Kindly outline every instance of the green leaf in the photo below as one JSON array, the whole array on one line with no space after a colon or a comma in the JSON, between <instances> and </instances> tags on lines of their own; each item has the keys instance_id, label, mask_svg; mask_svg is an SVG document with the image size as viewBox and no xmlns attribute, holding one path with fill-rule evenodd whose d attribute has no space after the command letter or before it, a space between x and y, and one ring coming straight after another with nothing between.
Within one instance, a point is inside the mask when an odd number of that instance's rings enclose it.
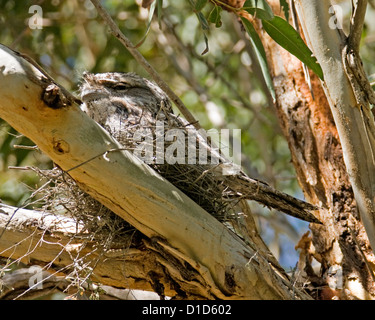
<instances>
[{"instance_id":1,"label":"green leaf","mask_svg":"<svg viewBox=\"0 0 375 320\"><path fill-rule=\"evenodd\" d=\"M207 3L209 1L207 0L196 0L194 8L197 12L201 11Z\"/></svg>"},{"instance_id":2,"label":"green leaf","mask_svg":"<svg viewBox=\"0 0 375 320\"><path fill-rule=\"evenodd\" d=\"M305 64L323 80L323 74L322 70L315 57L312 56L312 53L298 33L287 21L277 16L276 16L271 20L263 20L263 26L265 30L271 37L275 41L281 46L296 57Z\"/></svg>"},{"instance_id":3,"label":"green leaf","mask_svg":"<svg viewBox=\"0 0 375 320\"><path fill-rule=\"evenodd\" d=\"M268 4L266 0L246 0L242 8L243 9L252 15L263 20L270 20L274 18L274 15L271 8Z\"/></svg>"},{"instance_id":4,"label":"green leaf","mask_svg":"<svg viewBox=\"0 0 375 320\"><path fill-rule=\"evenodd\" d=\"M209 50L208 41L208 39L205 33L205 30L209 30L209 24L202 12L197 12L196 14L197 16L203 31L204 40L206 45L205 50L200 54L202 55L206 54Z\"/></svg>"},{"instance_id":5,"label":"green leaf","mask_svg":"<svg viewBox=\"0 0 375 320\"><path fill-rule=\"evenodd\" d=\"M149 12L148 22L146 32L142 39L140 40L138 44L135 45L135 48L137 48L141 46L144 42L145 41L150 30L152 19L152 18L154 14L155 8L157 1L153 1L150 7ZM159 1L158 2L159 4Z\"/></svg>"},{"instance_id":6,"label":"green leaf","mask_svg":"<svg viewBox=\"0 0 375 320\"><path fill-rule=\"evenodd\" d=\"M285 20L288 21L289 21L289 5L287 1L288 0L280 0L280 7L282 7L285 17Z\"/></svg>"},{"instance_id":7,"label":"green leaf","mask_svg":"<svg viewBox=\"0 0 375 320\"><path fill-rule=\"evenodd\" d=\"M222 23L221 18L221 13L222 9L220 6L216 6L215 4L215 6L211 12L210 13L208 17L208 21L212 23L214 23L217 28L221 27Z\"/></svg>"},{"instance_id":8,"label":"green leaf","mask_svg":"<svg viewBox=\"0 0 375 320\"><path fill-rule=\"evenodd\" d=\"M267 86L272 97L275 102L275 92L272 81L271 74L270 76L266 55L265 50L262 43L260 38L252 24L245 18L241 17L241 19L246 31L250 37L250 41L258 59L262 72L264 78Z\"/></svg>"},{"instance_id":9,"label":"green leaf","mask_svg":"<svg viewBox=\"0 0 375 320\"><path fill-rule=\"evenodd\" d=\"M208 22L202 12L198 12L197 15L199 21L203 30L209 30L209 26Z\"/></svg>"}]
</instances>

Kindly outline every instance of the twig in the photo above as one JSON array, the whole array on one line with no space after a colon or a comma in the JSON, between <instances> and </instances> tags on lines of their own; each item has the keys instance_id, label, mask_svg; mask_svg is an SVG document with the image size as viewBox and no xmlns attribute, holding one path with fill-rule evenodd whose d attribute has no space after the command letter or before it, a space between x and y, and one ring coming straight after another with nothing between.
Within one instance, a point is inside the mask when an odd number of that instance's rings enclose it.
<instances>
[{"instance_id":1,"label":"twig","mask_svg":"<svg viewBox=\"0 0 375 320\"><path fill-rule=\"evenodd\" d=\"M194 124L195 127L198 131L201 127L198 122L186 107L181 100L172 90L168 85L160 76L157 72L148 62L143 56L135 47L132 43L122 32L111 17L103 7L98 0L90 0L96 8L98 12L109 27L111 32L124 46L132 55L135 59L150 75L157 84L168 96L175 104L187 121Z\"/></svg>"},{"instance_id":2,"label":"twig","mask_svg":"<svg viewBox=\"0 0 375 320\"><path fill-rule=\"evenodd\" d=\"M11 170L19 170L26 171L32 169L28 166L21 167L17 166L8 166L8 169Z\"/></svg>"},{"instance_id":3,"label":"twig","mask_svg":"<svg viewBox=\"0 0 375 320\"><path fill-rule=\"evenodd\" d=\"M350 21L350 32L348 42L349 40L349 47L355 51L355 52L359 52L360 43L364 22L367 6L367 0L352 0L352 15Z\"/></svg>"},{"instance_id":4,"label":"twig","mask_svg":"<svg viewBox=\"0 0 375 320\"><path fill-rule=\"evenodd\" d=\"M38 148L38 146L34 146L18 145L13 145L13 148L16 149L31 150L37 150Z\"/></svg>"},{"instance_id":5,"label":"twig","mask_svg":"<svg viewBox=\"0 0 375 320\"><path fill-rule=\"evenodd\" d=\"M359 51L360 44L363 27L367 5L367 0L352 0L352 13L350 21L350 32L345 45L342 50L343 65L353 90L358 105L368 106L368 104L375 105L375 94L368 80L368 78L364 70Z\"/></svg>"}]
</instances>

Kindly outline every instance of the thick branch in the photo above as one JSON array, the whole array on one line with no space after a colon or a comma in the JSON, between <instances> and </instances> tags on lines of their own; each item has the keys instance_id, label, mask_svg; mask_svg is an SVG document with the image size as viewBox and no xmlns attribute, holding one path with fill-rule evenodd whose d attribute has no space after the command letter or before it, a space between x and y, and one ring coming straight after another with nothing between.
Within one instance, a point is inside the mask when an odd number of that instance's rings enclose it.
<instances>
[{"instance_id":1,"label":"thick branch","mask_svg":"<svg viewBox=\"0 0 375 320\"><path fill-rule=\"evenodd\" d=\"M324 74L324 87L338 131L343 150L345 163L360 213L373 250L375 246L375 221L374 188L375 166L374 158L375 142L374 138L375 128L374 121L368 105L359 105L346 72L342 57L343 40L339 30L330 28L328 22L329 18L329 2L316 0L296 0L296 6L306 39L309 45L321 66Z\"/></svg>"},{"instance_id":2,"label":"thick branch","mask_svg":"<svg viewBox=\"0 0 375 320\"><path fill-rule=\"evenodd\" d=\"M42 284L43 290L50 289L49 283L56 285L62 285L65 290L69 283L61 278L61 274L69 274L78 265L86 264L90 268L95 267L92 279L102 284L122 288L152 291L154 278L157 277L160 284L164 286L164 294L174 297L177 293L170 284L170 273L174 273L174 283L187 292L191 288L191 284L179 273L174 260L165 259L166 253L156 249L151 241L145 237L140 241L142 248L140 249L129 244L131 239L122 239L126 246L120 249L118 243L113 244L113 248L108 248L102 251L95 250L96 244L91 241L87 241L87 234L82 234L77 237L77 231L80 235L80 229L74 219L45 212L32 210L22 209L0 204L0 232L5 231L0 240L0 256L27 263L31 261L33 265L40 265L44 267ZM29 296L29 285L24 285L22 290L15 292L5 287L1 292L0 297L11 296L15 298L20 295ZM2 279L4 286L10 285L10 278ZM202 288L203 284L196 278L196 286ZM201 292L196 291L197 296L202 297ZM129 238L134 237L130 233ZM192 293L190 297L195 297Z\"/></svg>"},{"instance_id":3,"label":"thick branch","mask_svg":"<svg viewBox=\"0 0 375 320\"><path fill-rule=\"evenodd\" d=\"M40 149L79 183L82 188L153 241L153 246L157 246L172 257L192 267L197 274L190 283L200 295L211 298L234 299L289 299L296 295L300 298L308 298L305 294L297 290L292 290L286 275L271 264L265 253L246 244L184 194L127 151L121 150L120 146L98 125L79 109L77 105L61 96L61 90L34 67L6 47L1 46L0 57L0 116L17 130L26 135L38 145ZM204 285L194 285L198 274Z\"/></svg>"}]
</instances>

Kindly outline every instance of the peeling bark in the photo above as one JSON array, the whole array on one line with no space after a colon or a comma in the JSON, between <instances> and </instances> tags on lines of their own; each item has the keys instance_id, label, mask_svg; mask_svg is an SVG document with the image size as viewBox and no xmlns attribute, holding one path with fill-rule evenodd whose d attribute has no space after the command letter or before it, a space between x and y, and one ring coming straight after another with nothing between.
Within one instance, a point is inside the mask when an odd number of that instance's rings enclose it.
<instances>
[{"instance_id":1,"label":"peeling bark","mask_svg":"<svg viewBox=\"0 0 375 320\"><path fill-rule=\"evenodd\" d=\"M359 216L353 192L344 161L342 149L337 129L324 91L317 76L311 73L311 77L314 100L305 79L301 62L276 44L265 33L263 37L275 86L277 99L276 106L279 121L290 148L293 164L296 170L299 183L308 201L327 209L320 211L319 218L324 225L309 225L312 232L312 248L298 247L302 250L300 264L316 288L317 298L330 298L334 296L344 299L356 298L369 299L375 297L375 287L372 273L375 260L367 235ZM343 273L343 286L337 291L332 293L328 285L327 279L333 266L339 266ZM312 256L321 263L321 271L316 275L309 270ZM278 1L271 1L275 12L279 12ZM310 256L309 261L305 261L306 255ZM321 279L318 284L313 278Z\"/></svg>"}]
</instances>

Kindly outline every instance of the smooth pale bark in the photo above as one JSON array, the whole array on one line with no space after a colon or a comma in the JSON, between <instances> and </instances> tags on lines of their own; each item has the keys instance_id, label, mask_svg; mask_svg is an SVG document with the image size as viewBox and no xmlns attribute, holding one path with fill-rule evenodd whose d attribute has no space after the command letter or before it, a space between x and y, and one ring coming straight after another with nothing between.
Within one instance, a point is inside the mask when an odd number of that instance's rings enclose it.
<instances>
[{"instance_id":1,"label":"smooth pale bark","mask_svg":"<svg viewBox=\"0 0 375 320\"><path fill-rule=\"evenodd\" d=\"M375 246L375 207L374 203L375 189L375 164L374 160L375 144L374 136L375 130L374 120L368 106L363 106L362 113L357 103L356 98L346 74L342 60L342 50L344 46L342 35L339 29L330 27L328 22L331 17L329 9L330 1L312 0L295 0L296 6L305 37L308 44L322 68L324 76L324 81L323 85L339 135L343 150L344 160L360 214L373 250Z\"/></svg>"},{"instance_id":2,"label":"smooth pale bark","mask_svg":"<svg viewBox=\"0 0 375 320\"><path fill-rule=\"evenodd\" d=\"M256 247L250 247L176 188L127 151L117 150L120 146L108 134L73 103L71 104L61 97L62 91L55 86L50 86L51 80L46 78L39 70L7 48L0 46L0 116L12 126L35 142L41 150L78 182L83 189L152 240L172 256L184 261L200 275L204 284L195 294L208 298L235 299L290 299L296 297L307 299L307 295L292 287L286 275L278 270Z\"/></svg>"},{"instance_id":3,"label":"smooth pale bark","mask_svg":"<svg viewBox=\"0 0 375 320\"><path fill-rule=\"evenodd\" d=\"M129 237L121 240L124 248L120 250L117 242L114 249L108 248L104 250L98 250L97 243L87 240L88 234L75 237L81 230L75 219L35 210L22 209L0 204L0 234L6 229L0 240L0 256L8 258L28 264L44 267L43 284L41 290L49 289L49 283L59 276L59 283L64 282L64 289L70 283L62 279L61 274L70 274L77 264L82 265L87 263L88 269L95 266L91 280L96 281L102 285L107 285L119 288L126 288L153 291L153 279L149 271L158 276L160 284L164 286L164 294L173 297L178 293L168 284L170 274L175 274L173 281L179 285L182 290L190 291L189 298L202 297L202 292L206 291L206 298L210 297L209 290L205 289L198 274L195 280L195 293L191 288L193 287L190 282L179 274L176 269L177 263L183 264L184 260L178 261L166 258L167 253L160 254L160 247L156 248L154 243L145 237L142 241L144 247L139 249L130 245L133 234L129 232ZM22 290L18 290L17 296L24 293L27 298L31 292L25 292L29 285L25 285ZM1 293L0 297L14 295L7 287ZM52 262L53 262L53 269L45 267ZM7 224L11 215L13 219Z\"/></svg>"}]
</instances>

